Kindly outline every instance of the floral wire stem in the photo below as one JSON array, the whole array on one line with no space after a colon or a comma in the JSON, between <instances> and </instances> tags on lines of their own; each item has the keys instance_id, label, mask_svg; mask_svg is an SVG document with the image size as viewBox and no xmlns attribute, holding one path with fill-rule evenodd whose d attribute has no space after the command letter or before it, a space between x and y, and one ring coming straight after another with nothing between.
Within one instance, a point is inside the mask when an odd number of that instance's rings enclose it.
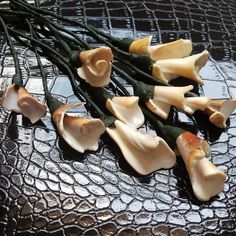
<instances>
[{"instance_id":1,"label":"floral wire stem","mask_svg":"<svg viewBox=\"0 0 236 236\"><path fill-rule=\"evenodd\" d=\"M37 47L33 45L33 50L35 54L40 71L42 78L43 86L46 100L51 114L53 114L57 109L63 105L64 105L64 103L53 97L49 91L47 83L47 77L43 68L43 66L39 56ZM29 27L30 31L30 35L33 37L35 37L35 33L32 28L32 26L29 20L27 18L26 21Z\"/></svg>"},{"instance_id":2,"label":"floral wire stem","mask_svg":"<svg viewBox=\"0 0 236 236\"><path fill-rule=\"evenodd\" d=\"M24 4L16 3L18 4L24 9L29 12L30 15L37 21L39 21L47 26L51 32L57 39L60 44L66 52L67 53L69 58L73 65L78 65L78 58L79 53L83 50L81 47L89 48L89 45L74 33L56 24L40 14L32 10L27 8L26 6L21 6ZM77 50L72 50L67 42L62 39L63 35L59 30L67 33L74 37L74 43L75 41L78 45L77 46Z\"/></svg>"},{"instance_id":3,"label":"floral wire stem","mask_svg":"<svg viewBox=\"0 0 236 236\"><path fill-rule=\"evenodd\" d=\"M1 16L0 19L1 28L2 28L4 33L6 37L6 39L13 57L15 65L15 73L13 77L12 82L13 83L18 87L23 87L23 82L20 68L19 61L17 57L16 52L12 44L12 42L9 34L5 23Z\"/></svg>"},{"instance_id":4,"label":"floral wire stem","mask_svg":"<svg viewBox=\"0 0 236 236\"><path fill-rule=\"evenodd\" d=\"M59 35L58 31L52 26L49 24L47 24L47 26L53 34L57 39L59 43L67 54L71 63L76 66L78 66L79 62L79 55L81 51L82 53L82 50L79 46L78 49L75 51L73 51L67 42L62 39Z\"/></svg>"},{"instance_id":5,"label":"floral wire stem","mask_svg":"<svg viewBox=\"0 0 236 236\"><path fill-rule=\"evenodd\" d=\"M37 14L36 8L30 5L23 1L20 1L10 0L10 2L13 6L15 5L21 8L22 8L28 12L28 14L29 14L37 20L40 18L43 19L43 23L47 24L47 23L52 25L59 30L64 32L70 35L76 39L78 44L82 47L87 48L89 48L88 47L87 43L78 36L78 35L71 31L66 29L58 24L55 23L50 20L42 15L38 13ZM38 18L34 17L37 16Z\"/></svg>"}]
</instances>

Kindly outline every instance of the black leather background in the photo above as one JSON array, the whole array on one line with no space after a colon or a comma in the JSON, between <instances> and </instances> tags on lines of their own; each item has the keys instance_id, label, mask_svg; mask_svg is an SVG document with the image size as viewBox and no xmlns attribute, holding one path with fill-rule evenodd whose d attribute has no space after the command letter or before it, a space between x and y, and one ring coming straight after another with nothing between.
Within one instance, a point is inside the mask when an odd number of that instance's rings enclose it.
<instances>
[{"instance_id":1,"label":"black leather background","mask_svg":"<svg viewBox=\"0 0 236 236\"><path fill-rule=\"evenodd\" d=\"M228 174L224 191L207 203L198 202L193 194L186 170L180 157L174 169L157 171L148 176L143 177L136 174L128 167L117 147L104 135L97 152L88 152L83 155L76 153L61 140L55 131L49 114L34 126L20 115L12 113L0 108L0 235L88 235L128 235L170 235L175 236L198 235L236 235L236 117L235 112L230 118L229 128L225 130L209 129L208 123L200 122L197 127L199 135L207 139L211 145L212 153L210 160L217 166ZM154 42L163 43L179 38L190 38L193 42L195 54L207 48L211 55L209 62L201 71L201 75L205 82L204 86L200 88L200 92L213 98L223 98L236 97L236 3L232 0L200 0L192 1L174 0L142 1L120 0L105 1L53 0L40 0L41 6L62 15L82 20L105 30L119 37L140 37L151 33L154 37ZM41 80L34 55L30 50L15 42L20 63L27 89L40 99L44 99ZM51 92L67 103L77 100L65 75L50 62L42 59L49 77ZM5 40L0 34L0 89L3 91L14 73L14 64ZM180 112L175 119L180 122L185 122L191 127L194 123ZM150 133L156 132L149 124L142 128ZM7 7L7 2L0 1L0 7ZM86 36L84 38L95 45L95 41ZM80 33L74 26L69 28ZM79 112L87 113L82 107Z\"/></svg>"}]
</instances>

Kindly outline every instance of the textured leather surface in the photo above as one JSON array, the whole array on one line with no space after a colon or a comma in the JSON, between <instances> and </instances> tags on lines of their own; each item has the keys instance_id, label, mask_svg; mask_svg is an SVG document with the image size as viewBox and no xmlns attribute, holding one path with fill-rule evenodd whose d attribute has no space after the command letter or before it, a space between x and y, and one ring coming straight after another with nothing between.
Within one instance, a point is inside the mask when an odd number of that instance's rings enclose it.
<instances>
[{"instance_id":1,"label":"textured leather surface","mask_svg":"<svg viewBox=\"0 0 236 236\"><path fill-rule=\"evenodd\" d=\"M192 192L187 173L180 157L174 169L157 171L148 176L142 177L134 173L125 162L117 147L105 135L101 140L99 150L95 152L88 152L82 155L71 150L59 137L53 127L49 114L34 126L19 115L0 108L0 235L64 235L171 235L175 236L196 235L236 235L236 117L235 112L230 119L230 128L223 131L212 129L204 122L198 122L199 135L207 139L211 145L212 151L211 161L228 174L224 191L208 202L204 203L197 201ZM236 97L236 67L235 63L236 53L236 4L233 0L187 1L176 0L146 1L112 0L113 1L41 0L41 6L65 16L81 19L120 37L137 37L149 34L154 35L154 41L162 43L182 37L192 39L195 53L207 48L211 54L210 60L201 72L205 84L200 90L201 94L205 94L215 98L223 98ZM43 100L42 86L36 61L31 51L15 42L26 86L30 92ZM51 92L67 102L77 101L65 76L51 62L43 60L50 79ZM14 71L13 61L5 40L0 36L0 87L2 92L11 79ZM193 126L192 121L180 112L176 120ZM150 134L155 132L148 124L147 129ZM7 2L2 2L0 7L5 7ZM82 107L79 112L86 113ZM69 27L76 32L77 28Z\"/></svg>"}]
</instances>

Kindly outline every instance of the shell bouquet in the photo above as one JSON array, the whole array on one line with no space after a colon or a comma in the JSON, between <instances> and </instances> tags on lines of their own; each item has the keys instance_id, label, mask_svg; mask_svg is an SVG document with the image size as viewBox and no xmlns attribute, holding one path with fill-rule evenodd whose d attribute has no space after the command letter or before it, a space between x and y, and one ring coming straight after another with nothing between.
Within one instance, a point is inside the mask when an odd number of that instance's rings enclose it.
<instances>
[{"instance_id":1,"label":"shell bouquet","mask_svg":"<svg viewBox=\"0 0 236 236\"><path fill-rule=\"evenodd\" d=\"M105 132L116 143L127 162L139 175L146 175L164 168L175 168L176 158L175 149L177 148L185 163L195 196L202 201L206 201L223 191L226 174L209 161L210 147L207 141L184 129L177 123L166 122L172 114L171 110L177 113L182 111L193 118L196 110L208 117L210 122L218 128L226 128L226 122L236 107L236 99L216 100L207 96L200 96L192 92L193 88L205 84L199 73L208 61L209 55L208 50L191 55L193 46L191 41L187 39L181 39L164 44L151 45L152 35L139 39L120 39L107 34L92 26L78 21L68 19L20 0L10 0L11 6L18 10L2 10L3 16L11 15L15 16L23 12L28 26L18 30L8 24L7 17L2 19L2 28L5 28L5 32L17 38L23 38L30 49L34 51L40 68L44 86L45 98L54 123L61 137L75 150L82 153L86 151L96 151L99 146L99 139ZM51 60L67 74L74 92L78 98L78 102L73 104L63 104L52 95L47 87L47 79L38 55L38 51L44 56ZM11 87L7 90L2 99L2 106L8 109L16 111L27 117L28 108L32 106L35 115L38 119L45 115L44 104L39 106L32 102L25 103L22 99L31 100L30 96L24 98L25 89L22 85L17 96L15 88ZM78 35L51 20L52 18L68 23L84 30L103 46L93 48ZM71 116L67 114L68 110L74 107L83 105L85 102L95 117L87 117ZM159 136L143 132L139 129L148 120L153 123ZM178 77L184 77L189 79L189 84L184 86L173 86L169 83ZM54 47L50 47L43 41L48 38L56 42ZM133 87L133 92L129 92L120 80L125 81ZM120 94L115 93L111 88L111 84L115 85ZM14 107L28 107L25 112ZM31 121L35 123L36 119L34 116ZM18 98L17 102L11 99ZM128 66L129 70L125 70Z\"/></svg>"}]
</instances>

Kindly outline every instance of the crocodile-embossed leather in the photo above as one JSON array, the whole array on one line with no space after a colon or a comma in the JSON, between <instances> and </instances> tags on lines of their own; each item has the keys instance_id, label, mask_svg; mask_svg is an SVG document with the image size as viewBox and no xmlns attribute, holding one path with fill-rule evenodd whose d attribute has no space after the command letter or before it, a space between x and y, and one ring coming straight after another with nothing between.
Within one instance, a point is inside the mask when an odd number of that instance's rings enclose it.
<instances>
[{"instance_id":1,"label":"crocodile-embossed leather","mask_svg":"<svg viewBox=\"0 0 236 236\"><path fill-rule=\"evenodd\" d=\"M230 118L229 129L223 130L208 128L209 124L199 121L199 135L207 139L211 145L212 153L210 160L229 175L223 192L209 201L204 203L197 201L193 194L187 173L181 158L178 158L176 166L169 170L161 170L144 177L136 175L125 162L118 149L105 134L101 141L97 152L87 152L83 155L74 151L63 142L55 131L49 114L34 126L19 114L11 113L0 107L0 235L72 235L101 236L116 235L124 236L139 235L145 236L152 235L175 236L198 235L236 235L236 117L235 112ZM236 3L232 0L206 0L186 1L180 0L140 1L118 0L81 1L75 0L40 0L41 6L61 15L81 19L107 31L118 37L137 37L149 34L154 35L154 42L164 43L181 37L193 40L194 54L207 48L212 56L200 73L206 84L199 91L214 98L223 98L236 97ZM41 79L33 52L14 41L27 89L40 99L44 101ZM78 101L70 87L67 77L50 62L43 58L43 63L47 71L52 93L66 102ZM5 39L0 35L0 87L3 91L14 73L14 63ZM181 112L176 119L180 122L186 122L190 127L195 124ZM155 132L151 127L147 126L148 133ZM7 2L1 2L0 7L6 7ZM79 111L86 114L85 108L81 107ZM69 27L77 32L75 27Z\"/></svg>"}]
</instances>

